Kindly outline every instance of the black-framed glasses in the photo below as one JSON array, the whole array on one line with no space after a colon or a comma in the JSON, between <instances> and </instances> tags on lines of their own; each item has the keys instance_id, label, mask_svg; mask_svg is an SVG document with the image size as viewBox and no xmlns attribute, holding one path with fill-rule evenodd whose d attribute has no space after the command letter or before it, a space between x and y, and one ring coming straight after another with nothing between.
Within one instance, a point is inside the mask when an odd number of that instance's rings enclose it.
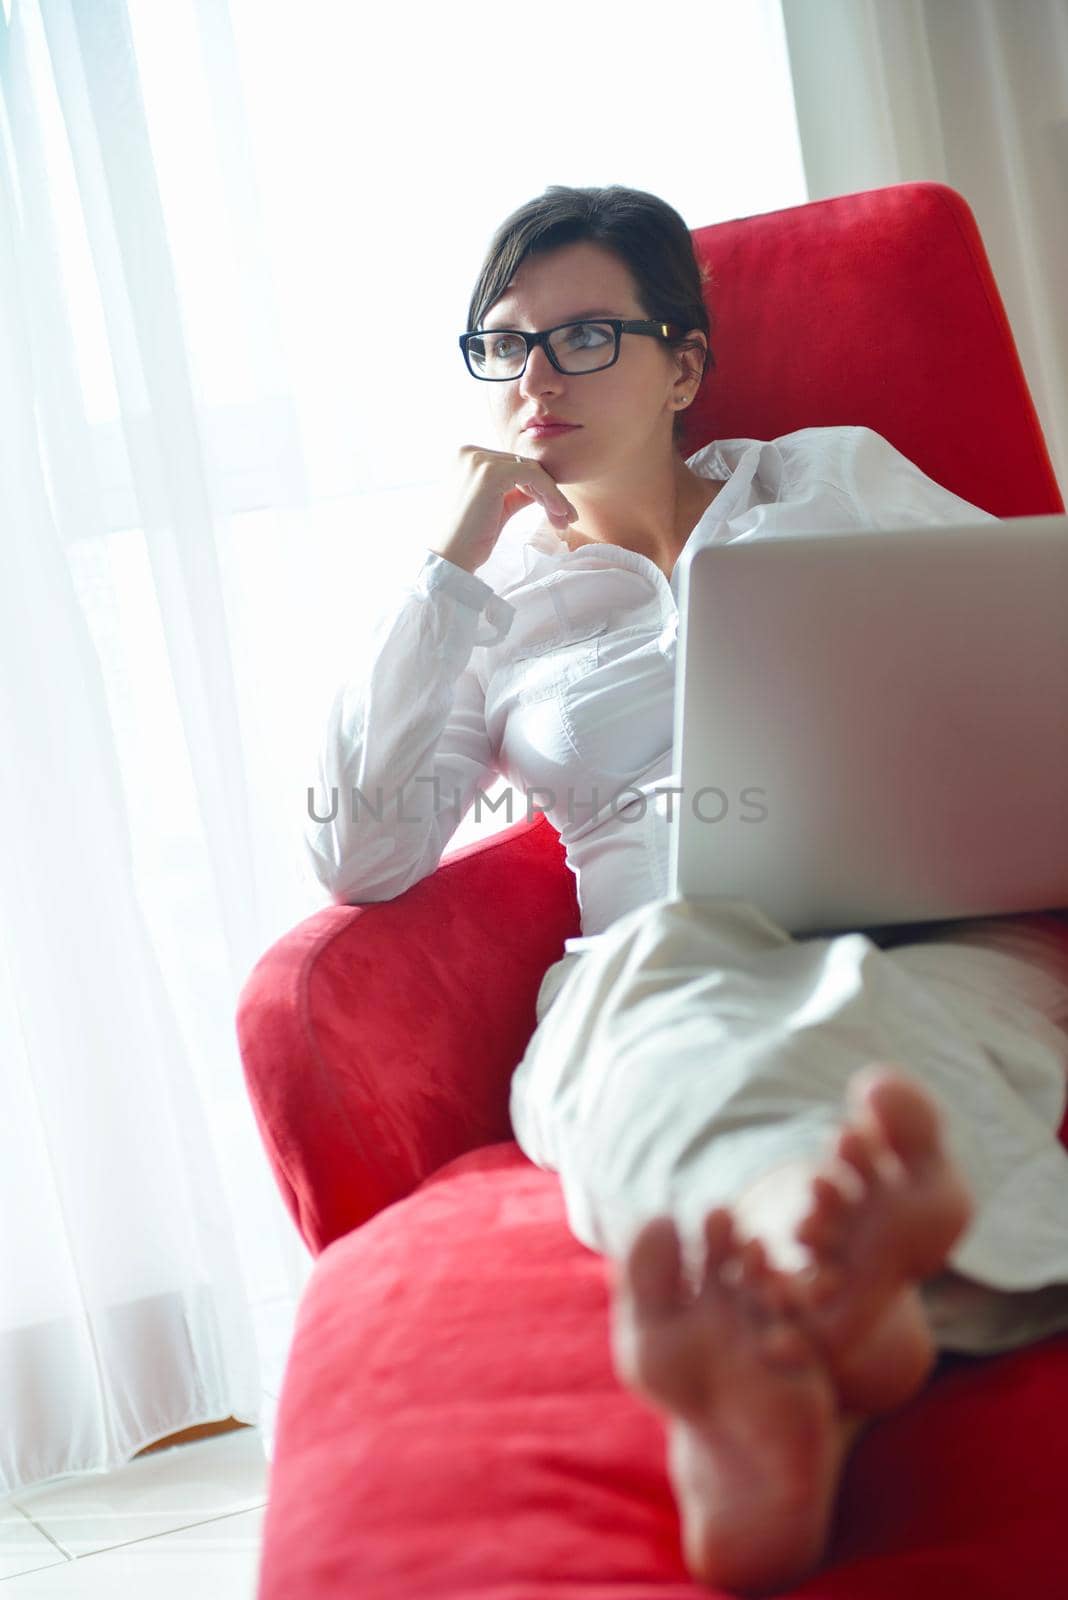
<instances>
[{"instance_id":1,"label":"black-framed glasses","mask_svg":"<svg viewBox=\"0 0 1068 1600\"><path fill-rule=\"evenodd\" d=\"M614 364L619 358L621 333L626 332L666 339L677 336L682 331L675 325L661 321L617 319L588 319L560 325L537 333L513 329L498 329L467 332L458 337L468 369L474 377L488 381L512 381L523 376L531 348L540 344L557 371L570 375L600 371Z\"/></svg>"}]
</instances>

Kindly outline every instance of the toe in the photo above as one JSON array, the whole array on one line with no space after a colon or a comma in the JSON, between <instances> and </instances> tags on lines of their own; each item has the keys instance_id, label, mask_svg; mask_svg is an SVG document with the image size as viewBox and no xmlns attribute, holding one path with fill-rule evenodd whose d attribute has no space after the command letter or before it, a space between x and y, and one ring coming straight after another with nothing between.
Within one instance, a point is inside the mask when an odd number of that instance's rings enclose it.
<instances>
[{"instance_id":1,"label":"toe","mask_svg":"<svg viewBox=\"0 0 1068 1600\"><path fill-rule=\"evenodd\" d=\"M638 1310L649 1315L676 1312L682 1300L682 1261L681 1244L676 1226L672 1217L656 1217L645 1224L634 1238L627 1256L620 1279L621 1285L632 1297Z\"/></svg>"},{"instance_id":2,"label":"toe","mask_svg":"<svg viewBox=\"0 0 1068 1600\"><path fill-rule=\"evenodd\" d=\"M738 1283L750 1309L766 1315L771 1309L766 1291L771 1270L764 1243L759 1237L753 1237L744 1243L738 1253Z\"/></svg>"},{"instance_id":3,"label":"toe","mask_svg":"<svg viewBox=\"0 0 1068 1600\"><path fill-rule=\"evenodd\" d=\"M707 1258L719 1263L729 1254L735 1243L735 1225L733 1215L729 1208L720 1206L713 1209L706 1215L704 1227Z\"/></svg>"},{"instance_id":4,"label":"toe","mask_svg":"<svg viewBox=\"0 0 1068 1600\"><path fill-rule=\"evenodd\" d=\"M859 1181L851 1169L842 1170L839 1165L833 1177L829 1171L814 1174L811 1184L813 1204L813 1213L827 1228L833 1228L843 1221L849 1209L853 1195L846 1193L845 1184L854 1190Z\"/></svg>"},{"instance_id":5,"label":"toe","mask_svg":"<svg viewBox=\"0 0 1068 1600\"><path fill-rule=\"evenodd\" d=\"M940 1140L941 1116L937 1106L924 1087L902 1070L890 1064L873 1064L854 1075L849 1084L849 1094L869 1115L883 1140L910 1171L915 1171L937 1154Z\"/></svg>"},{"instance_id":6,"label":"toe","mask_svg":"<svg viewBox=\"0 0 1068 1600\"><path fill-rule=\"evenodd\" d=\"M757 1286L767 1271L768 1265L764 1244L760 1238L754 1237L745 1242L740 1251L742 1281L752 1287Z\"/></svg>"},{"instance_id":7,"label":"toe","mask_svg":"<svg viewBox=\"0 0 1068 1600\"><path fill-rule=\"evenodd\" d=\"M704 1226L705 1246L705 1257L698 1287L698 1295L707 1295L718 1289L721 1271L734 1252L737 1244L733 1214L727 1207L717 1207L706 1215Z\"/></svg>"},{"instance_id":8,"label":"toe","mask_svg":"<svg viewBox=\"0 0 1068 1600\"><path fill-rule=\"evenodd\" d=\"M798 1223L794 1231L796 1241L820 1253L829 1253L840 1247L843 1233L841 1226L837 1219L830 1219L818 1212L812 1212Z\"/></svg>"},{"instance_id":9,"label":"toe","mask_svg":"<svg viewBox=\"0 0 1068 1600\"><path fill-rule=\"evenodd\" d=\"M767 1275L765 1290L769 1303L776 1315L790 1317L797 1311L794 1296L793 1273L771 1266Z\"/></svg>"},{"instance_id":10,"label":"toe","mask_svg":"<svg viewBox=\"0 0 1068 1600\"><path fill-rule=\"evenodd\" d=\"M878 1175L875 1154L870 1141L858 1128L848 1126L841 1131L836 1142L835 1152L839 1159L844 1162L867 1184L874 1182Z\"/></svg>"},{"instance_id":11,"label":"toe","mask_svg":"<svg viewBox=\"0 0 1068 1600\"><path fill-rule=\"evenodd\" d=\"M815 1174L811 1181L811 1207L795 1227L794 1236L801 1243L819 1252L831 1252L840 1249L845 1237L847 1217L850 1203L838 1184L825 1174Z\"/></svg>"}]
</instances>

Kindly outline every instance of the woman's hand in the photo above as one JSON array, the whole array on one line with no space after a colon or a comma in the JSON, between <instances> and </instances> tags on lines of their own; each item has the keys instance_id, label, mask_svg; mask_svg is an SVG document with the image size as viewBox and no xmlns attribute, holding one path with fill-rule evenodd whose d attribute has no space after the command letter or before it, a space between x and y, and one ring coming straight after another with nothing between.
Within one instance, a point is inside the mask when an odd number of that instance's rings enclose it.
<instances>
[{"instance_id":1,"label":"woman's hand","mask_svg":"<svg viewBox=\"0 0 1068 1600\"><path fill-rule=\"evenodd\" d=\"M460 448L456 471L456 493L451 521L443 540L429 548L471 573L488 559L506 522L517 512L534 501L541 503L554 526L563 527L579 515L557 486L555 481L539 461L466 444Z\"/></svg>"}]
</instances>

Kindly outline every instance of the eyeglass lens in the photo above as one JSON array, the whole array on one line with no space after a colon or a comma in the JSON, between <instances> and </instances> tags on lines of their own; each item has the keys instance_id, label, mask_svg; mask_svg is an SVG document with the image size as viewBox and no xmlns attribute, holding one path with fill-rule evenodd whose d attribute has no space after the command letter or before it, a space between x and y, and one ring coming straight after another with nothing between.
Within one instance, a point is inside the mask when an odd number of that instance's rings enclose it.
<instances>
[{"instance_id":1,"label":"eyeglass lens","mask_svg":"<svg viewBox=\"0 0 1068 1600\"><path fill-rule=\"evenodd\" d=\"M555 329L549 340L554 356L564 371L571 372L589 372L610 364L615 354L615 335L612 325L595 322L577 322ZM511 332L491 332L470 338L467 347L470 366L477 376L497 380L520 376L524 368L528 345L522 334Z\"/></svg>"}]
</instances>

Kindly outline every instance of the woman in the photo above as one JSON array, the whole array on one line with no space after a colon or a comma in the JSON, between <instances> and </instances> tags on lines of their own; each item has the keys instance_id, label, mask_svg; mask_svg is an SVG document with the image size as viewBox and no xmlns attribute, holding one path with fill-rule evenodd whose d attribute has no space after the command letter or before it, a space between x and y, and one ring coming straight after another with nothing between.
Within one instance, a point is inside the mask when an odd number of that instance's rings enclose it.
<instances>
[{"instance_id":1,"label":"woman","mask_svg":"<svg viewBox=\"0 0 1068 1600\"><path fill-rule=\"evenodd\" d=\"M680 425L711 361L702 276L682 217L641 190L552 188L511 215L496 232L472 298L462 348L471 374L482 381L499 450L467 445L459 454L456 502L413 583L382 616L364 677L338 690L322 747L320 785L360 801L307 830L314 870L339 902L392 899L432 870L475 795L496 772L510 777L559 829L577 880L583 932L544 976L536 1029L511 1085L516 1139L533 1162L559 1172L573 1233L616 1263L611 1336L618 1376L664 1413L687 1564L696 1577L753 1594L795 1579L822 1559L847 1450L870 1419L906 1401L930 1377L938 1350L1001 1351L1068 1326L1068 1155L1058 1141L1068 1059L1068 932L1060 915L994 918L794 940L749 903L727 898L709 910L667 897L678 558L688 543L932 522L974 522L988 515L932 481L869 428L809 428L773 441L717 440L684 461ZM545 516L523 533L511 518L535 501Z\"/></svg>"}]
</instances>

